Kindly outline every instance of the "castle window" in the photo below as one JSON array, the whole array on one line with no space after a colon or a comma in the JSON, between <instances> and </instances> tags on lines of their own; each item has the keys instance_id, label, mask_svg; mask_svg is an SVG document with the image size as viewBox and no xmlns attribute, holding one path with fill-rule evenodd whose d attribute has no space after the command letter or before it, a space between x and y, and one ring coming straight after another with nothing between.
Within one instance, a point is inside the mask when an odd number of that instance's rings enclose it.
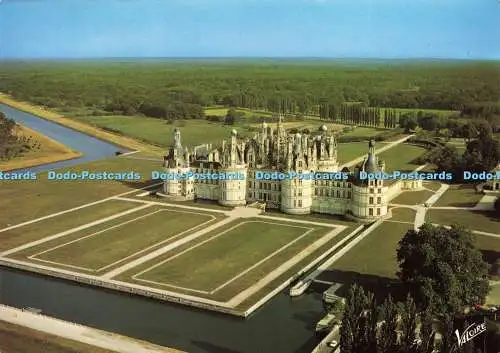
<instances>
[{"instance_id":1,"label":"castle window","mask_svg":"<svg viewBox=\"0 0 500 353\"><path fill-rule=\"evenodd\" d=\"M318 189L316 188L314 188L314 195L317 196L318 194Z\"/></svg>"},{"instance_id":2,"label":"castle window","mask_svg":"<svg viewBox=\"0 0 500 353\"><path fill-rule=\"evenodd\" d=\"M377 214L378 216L382 213L381 212L380 208L377 208Z\"/></svg>"},{"instance_id":3,"label":"castle window","mask_svg":"<svg viewBox=\"0 0 500 353\"><path fill-rule=\"evenodd\" d=\"M348 186L348 188L351 188L352 186L353 185L349 183Z\"/></svg>"},{"instance_id":4,"label":"castle window","mask_svg":"<svg viewBox=\"0 0 500 353\"><path fill-rule=\"evenodd\" d=\"M373 216L373 208L369 208L369 216Z\"/></svg>"},{"instance_id":5,"label":"castle window","mask_svg":"<svg viewBox=\"0 0 500 353\"><path fill-rule=\"evenodd\" d=\"M302 161L299 161L298 163L298 167L301 168L302 166Z\"/></svg>"},{"instance_id":6,"label":"castle window","mask_svg":"<svg viewBox=\"0 0 500 353\"><path fill-rule=\"evenodd\" d=\"M248 185L248 187L251 188L252 186L252 184L249 180Z\"/></svg>"},{"instance_id":7,"label":"castle window","mask_svg":"<svg viewBox=\"0 0 500 353\"><path fill-rule=\"evenodd\" d=\"M377 204L380 204L381 202L381 197L377 197Z\"/></svg>"},{"instance_id":8,"label":"castle window","mask_svg":"<svg viewBox=\"0 0 500 353\"><path fill-rule=\"evenodd\" d=\"M302 189L299 189L298 192L298 196L302 196Z\"/></svg>"},{"instance_id":9,"label":"castle window","mask_svg":"<svg viewBox=\"0 0 500 353\"><path fill-rule=\"evenodd\" d=\"M302 207L302 200L298 200L298 207Z\"/></svg>"},{"instance_id":10,"label":"castle window","mask_svg":"<svg viewBox=\"0 0 500 353\"><path fill-rule=\"evenodd\" d=\"M351 197L351 193L352 192L348 191L348 196L346 197L350 198Z\"/></svg>"},{"instance_id":11,"label":"castle window","mask_svg":"<svg viewBox=\"0 0 500 353\"><path fill-rule=\"evenodd\" d=\"M374 197L370 197L369 200L369 204L373 204L374 199L372 198Z\"/></svg>"},{"instance_id":12,"label":"castle window","mask_svg":"<svg viewBox=\"0 0 500 353\"><path fill-rule=\"evenodd\" d=\"M259 189L262 189L262 182L259 182Z\"/></svg>"},{"instance_id":13,"label":"castle window","mask_svg":"<svg viewBox=\"0 0 500 353\"><path fill-rule=\"evenodd\" d=\"M340 192L341 191L337 190L337 198L340 198Z\"/></svg>"},{"instance_id":14,"label":"castle window","mask_svg":"<svg viewBox=\"0 0 500 353\"><path fill-rule=\"evenodd\" d=\"M372 193L374 193L374 188L370 188L369 192Z\"/></svg>"},{"instance_id":15,"label":"castle window","mask_svg":"<svg viewBox=\"0 0 500 353\"><path fill-rule=\"evenodd\" d=\"M382 189L380 187L378 190L378 193L381 193L382 191Z\"/></svg>"}]
</instances>

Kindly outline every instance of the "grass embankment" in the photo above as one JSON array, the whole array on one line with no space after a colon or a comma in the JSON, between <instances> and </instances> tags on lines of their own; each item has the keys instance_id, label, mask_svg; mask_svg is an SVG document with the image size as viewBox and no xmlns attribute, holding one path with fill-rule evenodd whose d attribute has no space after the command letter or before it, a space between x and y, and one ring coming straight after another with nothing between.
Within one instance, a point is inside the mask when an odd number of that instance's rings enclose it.
<instances>
[{"instance_id":1,"label":"grass embankment","mask_svg":"<svg viewBox=\"0 0 500 353\"><path fill-rule=\"evenodd\" d=\"M0 170L4 171L27 168L39 165L73 159L80 157L82 153L75 151L60 143L50 138L24 126L20 126L18 133L17 131L18 136L30 136L41 145L40 149L33 149L24 153L20 156L7 161L0 161Z\"/></svg>"},{"instance_id":2,"label":"grass embankment","mask_svg":"<svg viewBox=\"0 0 500 353\"><path fill-rule=\"evenodd\" d=\"M37 352L50 353L110 353L115 352L56 336L2 321L0 321L0 352L5 353L33 353Z\"/></svg>"},{"instance_id":3,"label":"grass embankment","mask_svg":"<svg viewBox=\"0 0 500 353\"><path fill-rule=\"evenodd\" d=\"M330 269L340 272L355 272L360 274L391 278L396 278L396 273L398 266L396 255L396 251L399 242L409 229L413 228L411 224L389 222L385 222L376 228L364 239L332 265ZM335 280L335 278L330 279Z\"/></svg>"},{"instance_id":4,"label":"grass embankment","mask_svg":"<svg viewBox=\"0 0 500 353\"><path fill-rule=\"evenodd\" d=\"M62 115L39 106L26 102L15 100L3 93L0 93L0 103L8 105L14 108L54 122L84 133L129 149L135 150L139 150L156 154L164 154L163 150L159 148L136 140L132 138L105 131L96 127L65 117Z\"/></svg>"},{"instance_id":5,"label":"grass embankment","mask_svg":"<svg viewBox=\"0 0 500 353\"><path fill-rule=\"evenodd\" d=\"M440 207L474 207L481 199L484 195L480 193L476 192L474 186L469 184L460 184L458 185L451 185L441 197L437 201L433 206Z\"/></svg>"}]
</instances>

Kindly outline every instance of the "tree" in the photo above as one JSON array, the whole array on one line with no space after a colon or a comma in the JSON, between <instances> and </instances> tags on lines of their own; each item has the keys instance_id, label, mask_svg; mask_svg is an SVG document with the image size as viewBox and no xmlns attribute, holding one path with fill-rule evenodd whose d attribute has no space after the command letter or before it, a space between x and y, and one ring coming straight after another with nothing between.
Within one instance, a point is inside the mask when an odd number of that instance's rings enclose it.
<instances>
[{"instance_id":1,"label":"tree","mask_svg":"<svg viewBox=\"0 0 500 353\"><path fill-rule=\"evenodd\" d=\"M466 306L483 302L488 292L488 265L483 259L481 254L473 245L471 233L463 227L453 226L449 229L440 226L436 227L430 224L424 224L418 231L409 230L400 242L397 254L400 269L398 273L399 278L408 286L412 293L416 293L416 302L418 307L422 309L429 307L432 313L439 317L452 313L461 313Z\"/></svg>"},{"instance_id":2,"label":"tree","mask_svg":"<svg viewBox=\"0 0 500 353\"><path fill-rule=\"evenodd\" d=\"M417 309L414 300L408 293L405 303L401 305L400 309L401 317L401 328L402 332L401 339L401 352L410 352L414 347L416 338L417 318Z\"/></svg>"},{"instance_id":3,"label":"tree","mask_svg":"<svg viewBox=\"0 0 500 353\"><path fill-rule=\"evenodd\" d=\"M383 321L380 329L380 333L378 341L378 350L381 352L397 352L399 348L398 343L397 327L398 321L398 306L394 302L391 296L389 296L384 303L382 307L382 315Z\"/></svg>"},{"instance_id":4,"label":"tree","mask_svg":"<svg viewBox=\"0 0 500 353\"><path fill-rule=\"evenodd\" d=\"M494 206L495 212L498 218L499 216L500 218L500 197L497 197L497 198L494 203Z\"/></svg>"},{"instance_id":5,"label":"tree","mask_svg":"<svg viewBox=\"0 0 500 353\"><path fill-rule=\"evenodd\" d=\"M368 335L366 333L367 326L365 324L364 314L368 304L368 298L363 289L363 288L355 284L350 287L346 300L340 330L340 349L342 353L360 353L364 351L363 343Z\"/></svg>"},{"instance_id":6,"label":"tree","mask_svg":"<svg viewBox=\"0 0 500 353\"><path fill-rule=\"evenodd\" d=\"M491 170L497 166L500 160L500 143L490 136L483 136L483 137L473 140L467 143L467 148L463 155L464 163L467 170L478 172Z\"/></svg>"}]
</instances>

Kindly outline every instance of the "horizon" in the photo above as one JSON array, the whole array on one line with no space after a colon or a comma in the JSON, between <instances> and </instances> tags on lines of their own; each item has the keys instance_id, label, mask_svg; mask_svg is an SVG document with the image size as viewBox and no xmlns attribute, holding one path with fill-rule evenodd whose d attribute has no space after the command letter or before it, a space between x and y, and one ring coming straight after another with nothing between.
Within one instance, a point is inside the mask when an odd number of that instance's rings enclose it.
<instances>
[{"instance_id":1,"label":"horizon","mask_svg":"<svg viewBox=\"0 0 500 353\"><path fill-rule=\"evenodd\" d=\"M481 0L474 3L468 0L417 0L407 3L391 0L290 0L284 6L277 0L243 0L237 3L227 0L171 0L167 3L155 0L110 0L105 2L57 0L24 1L4 0L0 5L0 60L6 60L142 58L147 59L310 59L357 60L500 60L500 2L495 0Z\"/></svg>"}]
</instances>

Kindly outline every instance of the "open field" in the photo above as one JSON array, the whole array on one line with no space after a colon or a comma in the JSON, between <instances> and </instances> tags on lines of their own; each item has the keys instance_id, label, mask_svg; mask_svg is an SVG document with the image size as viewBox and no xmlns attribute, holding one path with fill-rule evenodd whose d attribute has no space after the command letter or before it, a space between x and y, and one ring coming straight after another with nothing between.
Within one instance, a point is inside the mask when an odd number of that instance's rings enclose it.
<instances>
[{"instance_id":1,"label":"open field","mask_svg":"<svg viewBox=\"0 0 500 353\"><path fill-rule=\"evenodd\" d=\"M74 341L48 334L28 328L8 323L4 321L0 321L0 352L5 353L27 353L42 352L43 346L43 353L112 353L115 352Z\"/></svg>"},{"instance_id":2,"label":"open field","mask_svg":"<svg viewBox=\"0 0 500 353\"><path fill-rule=\"evenodd\" d=\"M396 112L401 114L414 112L418 112L420 111L424 113L433 114L437 115L439 117L449 117L460 113L460 111L454 110L431 109L409 108L393 108ZM384 109L393 109L391 108L381 108Z\"/></svg>"},{"instance_id":3,"label":"open field","mask_svg":"<svg viewBox=\"0 0 500 353\"><path fill-rule=\"evenodd\" d=\"M359 126L354 129L354 130L344 133L341 134L341 136L355 137L366 136L370 136L374 137L386 131L390 131L388 129L369 127L365 127Z\"/></svg>"},{"instance_id":4,"label":"open field","mask_svg":"<svg viewBox=\"0 0 500 353\"><path fill-rule=\"evenodd\" d=\"M406 233L408 229L412 229L412 225L399 223L388 222L384 222L358 244L332 265L331 269L343 272L354 272L365 275L369 275L390 278L396 278L397 265L396 252L399 242ZM330 279L335 281L335 277Z\"/></svg>"},{"instance_id":5,"label":"open field","mask_svg":"<svg viewBox=\"0 0 500 353\"><path fill-rule=\"evenodd\" d=\"M412 171L419 166L412 163L412 161L427 151L424 148L407 144L400 144L398 146L385 151L378 155L379 159L385 161L387 171Z\"/></svg>"},{"instance_id":6,"label":"open field","mask_svg":"<svg viewBox=\"0 0 500 353\"><path fill-rule=\"evenodd\" d=\"M219 143L224 139L230 139L232 129L236 129L242 136L248 136L250 133L245 125L225 125L219 122L212 122L205 120L192 120L180 121L170 124L165 120L140 116L88 116L77 118L82 122L99 127L99 128L111 130L120 134L144 141L148 143L163 147L169 147L173 142L173 133L175 128L181 129L181 136L183 145L190 146L206 143Z\"/></svg>"},{"instance_id":7,"label":"open field","mask_svg":"<svg viewBox=\"0 0 500 353\"><path fill-rule=\"evenodd\" d=\"M17 169L21 169L38 165L77 158L81 156L81 152L74 151L64 145L41 134L33 130L23 126L19 126L17 134L19 136L30 137L42 145L39 149L33 149L26 152L22 155L7 161L0 161L0 170L4 171Z\"/></svg>"},{"instance_id":8,"label":"open field","mask_svg":"<svg viewBox=\"0 0 500 353\"><path fill-rule=\"evenodd\" d=\"M45 173L40 173L37 180L17 182L1 181L0 188L0 229L32 219L63 210L79 206L83 204L121 193L135 190L148 185L152 170L157 170L162 162L154 161L130 159L123 157L118 157L79 165L71 168L61 168L60 172L69 170L75 171L126 172L133 170L141 174L143 179L139 181L55 181L47 180Z\"/></svg>"},{"instance_id":9,"label":"open field","mask_svg":"<svg viewBox=\"0 0 500 353\"><path fill-rule=\"evenodd\" d=\"M461 184L459 185L451 185L446 191L438 200L433 206L440 207L446 206L461 207L474 207L480 200L484 195L480 193L476 192L474 186L469 184Z\"/></svg>"},{"instance_id":10,"label":"open field","mask_svg":"<svg viewBox=\"0 0 500 353\"><path fill-rule=\"evenodd\" d=\"M411 205L415 205L422 204L434 194L434 192L427 190L419 190L417 191L405 191L392 200L391 199L391 203L396 204Z\"/></svg>"},{"instance_id":11,"label":"open field","mask_svg":"<svg viewBox=\"0 0 500 353\"><path fill-rule=\"evenodd\" d=\"M491 233L500 234L500 222L493 212L460 210L439 210L430 208L426 215L426 221L433 223L444 225L448 225L457 224L462 225L472 230L476 230Z\"/></svg>"}]
</instances>

